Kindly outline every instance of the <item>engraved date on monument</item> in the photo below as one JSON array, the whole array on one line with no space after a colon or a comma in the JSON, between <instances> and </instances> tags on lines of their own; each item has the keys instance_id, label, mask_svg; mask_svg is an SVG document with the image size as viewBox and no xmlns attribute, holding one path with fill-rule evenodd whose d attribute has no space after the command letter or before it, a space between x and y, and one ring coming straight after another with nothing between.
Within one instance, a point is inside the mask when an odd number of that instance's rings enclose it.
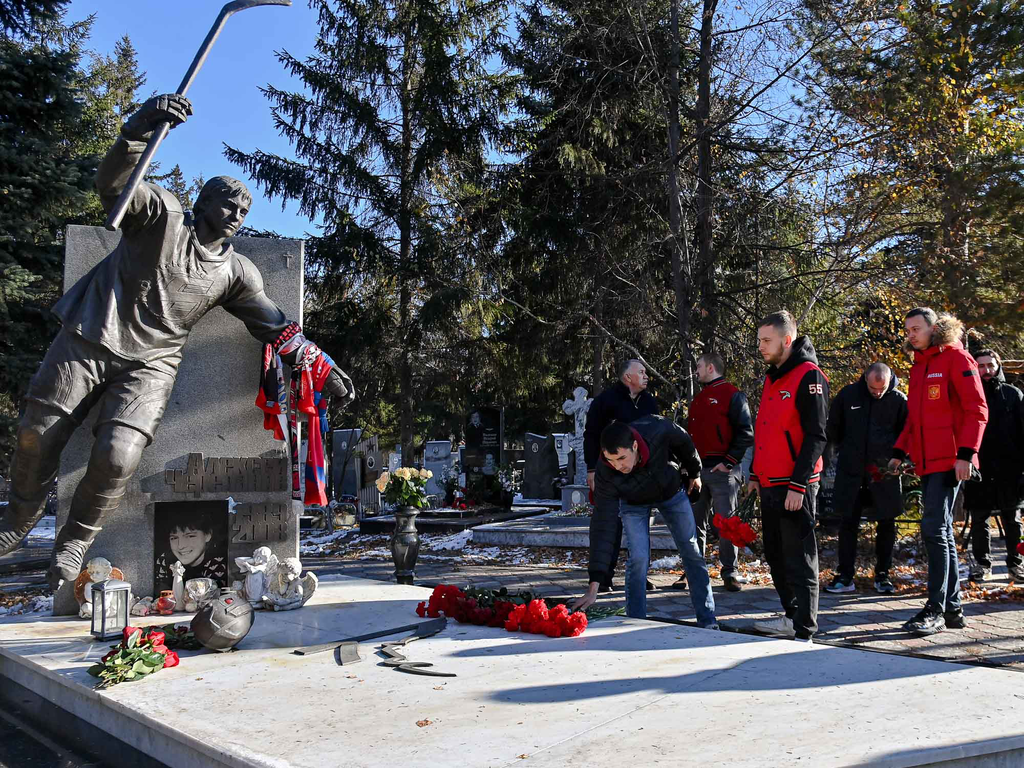
<instances>
[{"instance_id":1,"label":"engraved date on monument","mask_svg":"<svg viewBox=\"0 0 1024 768\"><path fill-rule=\"evenodd\" d=\"M285 492L291 489L289 460L285 458L239 457L218 457L204 458L203 453L191 453L185 470L165 470L164 477L166 484L172 486L175 493L193 494L197 498L201 493L261 492Z\"/></svg>"},{"instance_id":2,"label":"engraved date on monument","mask_svg":"<svg viewBox=\"0 0 1024 768\"><path fill-rule=\"evenodd\" d=\"M287 509L285 504L266 503L268 504L239 504L234 515L232 515L230 525L231 543L245 543L285 541L287 539L288 525Z\"/></svg>"}]
</instances>

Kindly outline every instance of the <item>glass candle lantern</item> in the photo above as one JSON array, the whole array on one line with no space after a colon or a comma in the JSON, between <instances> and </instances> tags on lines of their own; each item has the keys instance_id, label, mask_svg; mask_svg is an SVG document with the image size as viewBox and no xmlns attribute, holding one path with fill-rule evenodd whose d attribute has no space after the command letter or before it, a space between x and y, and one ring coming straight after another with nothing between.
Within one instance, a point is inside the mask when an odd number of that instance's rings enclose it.
<instances>
[{"instance_id":1,"label":"glass candle lantern","mask_svg":"<svg viewBox=\"0 0 1024 768\"><path fill-rule=\"evenodd\" d=\"M91 634L98 639L103 640L121 637L123 630L128 624L131 595L131 584L115 579L110 579L92 585L91 593L92 609L92 619Z\"/></svg>"}]
</instances>

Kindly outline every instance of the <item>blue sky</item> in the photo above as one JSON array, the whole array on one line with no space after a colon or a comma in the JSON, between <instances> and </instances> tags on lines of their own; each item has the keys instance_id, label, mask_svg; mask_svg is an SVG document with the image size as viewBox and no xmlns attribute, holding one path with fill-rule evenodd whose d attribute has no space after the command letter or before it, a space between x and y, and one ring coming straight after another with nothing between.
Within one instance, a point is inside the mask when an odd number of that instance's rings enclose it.
<instances>
[{"instance_id":1,"label":"blue sky","mask_svg":"<svg viewBox=\"0 0 1024 768\"><path fill-rule=\"evenodd\" d=\"M275 132L268 103L257 88L270 83L283 88L297 87L274 56L282 48L303 59L312 51L317 27L315 16L303 0L294 0L291 7L256 7L230 17L189 94L195 113L189 122L173 131L157 153L163 172L179 163L188 180L201 172L206 178L223 173L245 179L256 197L246 224L297 237L315 229L315 224L300 216L292 203L282 212L280 202L264 199L240 168L228 162L222 153L223 142L247 151L256 148L292 157L291 147ZM175 90L223 4L222 0L176 0L170 3L153 0L72 0L69 21L96 15L89 47L99 53L112 54L116 41L128 33L138 53L140 68L148 74L142 96Z\"/></svg>"}]
</instances>

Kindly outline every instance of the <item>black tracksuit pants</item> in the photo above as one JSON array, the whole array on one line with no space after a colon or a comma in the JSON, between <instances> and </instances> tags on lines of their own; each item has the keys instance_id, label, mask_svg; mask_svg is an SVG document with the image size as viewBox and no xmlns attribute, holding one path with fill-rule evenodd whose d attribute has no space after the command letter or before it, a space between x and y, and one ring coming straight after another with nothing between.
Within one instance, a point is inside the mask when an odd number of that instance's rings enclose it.
<instances>
[{"instance_id":1,"label":"black tracksuit pants","mask_svg":"<svg viewBox=\"0 0 1024 768\"><path fill-rule=\"evenodd\" d=\"M772 576L773 582L787 617L793 621L797 639L811 638L817 629L816 619L819 599L819 575L817 549L814 530L817 484L811 483L804 497L802 509L792 512L784 509L788 486L762 487L760 491L763 541L765 554Z\"/></svg>"}]
</instances>

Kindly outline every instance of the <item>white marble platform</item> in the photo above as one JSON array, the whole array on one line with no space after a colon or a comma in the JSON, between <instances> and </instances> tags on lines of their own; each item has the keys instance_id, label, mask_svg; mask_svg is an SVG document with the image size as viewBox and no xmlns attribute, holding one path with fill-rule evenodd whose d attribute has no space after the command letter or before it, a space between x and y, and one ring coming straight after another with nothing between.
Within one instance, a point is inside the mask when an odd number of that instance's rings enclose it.
<instances>
[{"instance_id":1,"label":"white marble platform","mask_svg":"<svg viewBox=\"0 0 1024 768\"><path fill-rule=\"evenodd\" d=\"M649 766L653 765L808 766L1024 766L1024 679L1018 673L619 618L596 621L581 638L558 640L451 623L441 635L409 644L406 656L458 675L450 679L413 676L380 666L372 643L361 646L364 662L339 668L330 654L299 658L291 648L418 621L412 609L428 590L329 576L310 604L295 613L261 614L241 650L231 654L183 653L181 666L98 693L85 669L106 649L86 639L87 623L60 617L0 620L0 673L176 768L227 766L318 768L322 766Z\"/></svg>"}]
</instances>

